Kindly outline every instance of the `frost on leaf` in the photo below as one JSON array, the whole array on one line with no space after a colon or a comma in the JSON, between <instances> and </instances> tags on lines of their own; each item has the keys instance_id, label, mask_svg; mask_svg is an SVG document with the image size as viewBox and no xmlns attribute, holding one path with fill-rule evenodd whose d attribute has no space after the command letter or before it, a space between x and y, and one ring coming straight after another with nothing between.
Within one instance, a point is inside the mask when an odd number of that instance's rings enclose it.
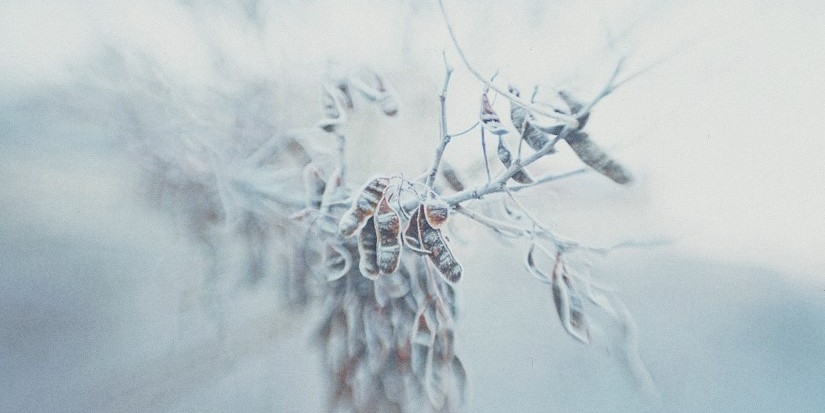
<instances>
[{"instance_id":1,"label":"frost on leaf","mask_svg":"<svg viewBox=\"0 0 825 413\"><path fill-rule=\"evenodd\" d=\"M512 155L510 151L506 146L503 139L500 136L498 144L497 153L499 159L506 168L509 168L512 164ZM534 182L532 178L522 169L513 174L512 179L517 182L524 184L528 184Z\"/></svg>"},{"instance_id":2,"label":"frost on leaf","mask_svg":"<svg viewBox=\"0 0 825 413\"><path fill-rule=\"evenodd\" d=\"M389 183L388 178L379 177L369 181L356 198L351 208L344 213L339 224L339 231L342 236L349 237L355 234L375 212L376 207L383 196L385 190Z\"/></svg>"},{"instance_id":3,"label":"frost on leaf","mask_svg":"<svg viewBox=\"0 0 825 413\"><path fill-rule=\"evenodd\" d=\"M359 269L362 275L373 280L378 277L379 271L377 256L377 246L378 238L371 216L366 222L359 235L358 249L360 258L359 261Z\"/></svg>"},{"instance_id":4,"label":"frost on leaf","mask_svg":"<svg viewBox=\"0 0 825 413\"><path fill-rule=\"evenodd\" d=\"M587 133L581 131L577 131L565 139L569 145L580 159L594 170L620 184L629 184L632 180L632 176L623 166L613 159L600 147L591 139Z\"/></svg>"},{"instance_id":5,"label":"frost on leaf","mask_svg":"<svg viewBox=\"0 0 825 413\"><path fill-rule=\"evenodd\" d=\"M380 274L391 274L397 269L400 257L401 247L400 217L396 211L390 207L386 197L383 197L379 203L377 212L374 217L374 224L376 228L378 237L377 248L377 263Z\"/></svg>"}]
</instances>

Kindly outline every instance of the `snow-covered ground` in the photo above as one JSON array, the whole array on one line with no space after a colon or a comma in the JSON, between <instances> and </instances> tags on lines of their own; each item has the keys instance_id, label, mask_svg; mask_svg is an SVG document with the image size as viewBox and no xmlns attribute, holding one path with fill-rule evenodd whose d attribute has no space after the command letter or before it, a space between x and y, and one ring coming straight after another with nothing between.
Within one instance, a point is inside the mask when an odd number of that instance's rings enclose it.
<instances>
[{"instance_id":1,"label":"snow-covered ground","mask_svg":"<svg viewBox=\"0 0 825 413\"><path fill-rule=\"evenodd\" d=\"M319 117L318 83L330 58L344 65L366 63L383 71L398 93L402 109L397 119L388 120L363 111L353 114L352 129L369 138L351 141L353 174L363 178L376 172L418 174L429 161L437 134L437 95L442 79L441 49L457 68L448 99L451 129L458 130L475 122L480 85L462 68L449 43L434 2L371 1L283 2L277 5L212 2L201 5L167 2L48 3L5 2L0 12L0 411L298 412L323 410L320 362L308 339L314 315L284 312L269 281L252 287L229 277L207 284L208 261L180 222L145 202L139 163L126 134L159 142L186 128L187 116L213 112L218 120L230 112L215 96L241 96L258 84L274 106L278 131L309 124ZM825 82L817 70L825 60L820 2L719 2L612 2L606 7L569 1L446 1L469 57L487 74L501 68L503 78L521 85L536 83L570 84L584 95L594 92L613 67L607 38L617 39L617 51L631 50L630 71L666 55L668 59L600 104L587 129L629 165L640 179L632 188L617 187L593 174L569 179L523 198L561 233L602 244L629 238L669 238L671 244L650 250L617 252L595 262L592 275L618 288L640 328L640 351L661 394L665 411L703 412L820 411L825 402L825 276L825 259L817 248L825 243L823 178ZM566 336L555 317L550 291L523 271L524 245L503 243L468 222L453 238L467 274L461 283L459 343L471 383L467 411L496 412L593 411L642 411L649 407L623 373L619 360L599 346L584 347ZM476 134L455 141L446 155L459 166L479 157ZM179 100L160 108L144 93L158 87L146 73L158 74ZM547 170L575 165L574 158L563 151ZM202 105L184 113L180 107L193 102Z\"/></svg>"}]
</instances>

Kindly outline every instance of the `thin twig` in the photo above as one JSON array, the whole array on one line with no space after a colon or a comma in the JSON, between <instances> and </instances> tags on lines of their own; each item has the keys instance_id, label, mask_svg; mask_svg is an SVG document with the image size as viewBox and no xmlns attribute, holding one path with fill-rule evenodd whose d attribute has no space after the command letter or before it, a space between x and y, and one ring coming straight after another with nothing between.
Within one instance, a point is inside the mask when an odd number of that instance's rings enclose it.
<instances>
[{"instance_id":1,"label":"thin twig","mask_svg":"<svg viewBox=\"0 0 825 413\"><path fill-rule=\"evenodd\" d=\"M484 128L481 128L481 144L486 173L487 179L488 184L492 181L490 170L486 146L485 132Z\"/></svg>"},{"instance_id":2,"label":"thin twig","mask_svg":"<svg viewBox=\"0 0 825 413\"><path fill-rule=\"evenodd\" d=\"M439 0L439 5L452 42L464 64L471 73L488 87L513 102L536 114L562 121L574 127L578 127L578 121L575 117L559 113L552 111L548 111L531 104L531 103L522 99L495 85L470 64L463 50L460 46L443 4L443 0Z\"/></svg>"},{"instance_id":3,"label":"thin twig","mask_svg":"<svg viewBox=\"0 0 825 413\"><path fill-rule=\"evenodd\" d=\"M535 179L533 183L525 184L521 184L509 185L506 189L512 192L517 192L522 190L528 188L534 187L547 182L550 182L559 180L577 175L590 171L590 168L581 168L579 169L560 174L551 174L545 175Z\"/></svg>"},{"instance_id":4,"label":"thin twig","mask_svg":"<svg viewBox=\"0 0 825 413\"><path fill-rule=\"evenodd\" d=\"M457 133L450 134L450 137L453 138L466 134L470 132L481 124L478 120L475 123L466 129L461 131Z\"/></svg>"},{"instance_id":5,"label":"thin twig","mask_svg":"<svg viewBox=\"0 0 825 413\"><path fill-rule=\"evenodd\" d=\"M432 188L446 147L449 143L451 138L447 131L446 106L446 95L453 70L446 59L446 55L444 55L445 73L445 79L442 91L439 97L441 114L440 121L440 141L435 154L432 166L425 182L427 187Z\"/></svg>"}]
</instances>

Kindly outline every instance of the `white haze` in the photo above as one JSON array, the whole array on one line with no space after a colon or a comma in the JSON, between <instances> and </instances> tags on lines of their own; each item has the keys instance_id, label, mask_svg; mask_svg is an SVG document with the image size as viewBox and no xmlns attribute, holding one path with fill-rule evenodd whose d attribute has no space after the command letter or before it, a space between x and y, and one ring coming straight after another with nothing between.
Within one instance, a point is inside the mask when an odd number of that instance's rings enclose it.
<instances>
[{"instance_id":1,"label":"white haze","mask_svg":"<svg viewBox=\"0 0 825 413\"><path fill-rule=\"evenodd\" d=\"M227 329L220 334L214 310L203 304L205 263L180 222L149 206L139 190L142 177L123 128L141 128L160 144L184 121L181 108L194 101L193 116L213 112L218 125L227 110L216 96L240 94L251 84L266 84L277 131L310 125L319 117L319 83L328 63L367 64L384 72L401 102L400 118L389 120L367 113L353 115L353 140L349 160L359 178L379 172L417 175L429 161L437 135L437 96L443 77L442 50L457 69L448 96L450 128L457 131L475 122L480 84L460 65L434 1L366 0L362 1L194 2L45 2L11 1L0 3L0 339L0 411L319 411L323 406L320 366L306 336L313 314L294 319L284 317L268 284L250 289L228 278L217 285L226 301L219 313ZM629 238L671 240L659 249L612 254L594 264L593 274L617 286L636 317L642 335L641 352L662 395L665 411L818 411L825 403L825 349L825 255L824 138L825 78L820 73L825 60L825 6L820 2L715 2L621 1L609 2L449 1L446 6L469 57L482 71L527 88L536 83L570 86L584 96L597 92L619 54L629 53L628 72L665 60L600 103L587 129L631 168L639 179L631 188L618 187L594 174L570 179L524 197L558 231L592 243L608 243ZM639 411L650 407L622 374L621 363L598 347L585 349L565 336L554 317L549 293L522 269L523 245L505 245L468 222L454 235L467 272L461 286L460 343L471 381L467 412ZM169 114L144 97L146 73L158 74L181 98ZM472 167L479 153L476 134L455 141L447 155L455 164ZM564 151L545 168L560 171L577 166L574 157ZM130 125L118 108L124 104L146 116ZM203 130L219 140L220 129Z\"/></svg>"}]
</instances>

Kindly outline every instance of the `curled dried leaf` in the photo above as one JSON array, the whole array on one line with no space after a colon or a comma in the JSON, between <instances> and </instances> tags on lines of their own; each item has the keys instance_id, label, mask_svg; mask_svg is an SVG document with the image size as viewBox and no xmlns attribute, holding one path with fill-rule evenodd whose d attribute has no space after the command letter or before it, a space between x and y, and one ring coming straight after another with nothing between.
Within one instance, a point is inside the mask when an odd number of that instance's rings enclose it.
<instances>
[{"instance_id":1,"label":"curled dried leaf","mask_svg":"<svg viewBox=\"0 0 825 413\"><path fill-rule=\"evenodd\" d=\"M322 97L323 111L325 118L330 119L337 119L341 115L338 104L336 101L335 97L327 88L323 88L322 93Z\"/></svg>"},{"instance_id":2,"label":"curled dried leaf","mask_svg":"<svg viewBox=\"0 0 825 413\"><path fill-rule=\"evenodd\" d=\"M456 355L451 362L451 369L455 377L455 379L459 389L459 394L461 397L461 402L464 403L464 396L466 395L467 381L467 374L462 362Z\"/></svg>"},{"instance_id":3,"label":"curled dried leaf","mask_svg":"<svg viewBox=\"0 0 825 413\"><path fill-rule=\"evenodd\" d=\"M555 306L563 326L568 333L578 340L584 343L589 343L590 339L589 327L584 314L583 304L580 296L578 292L572 284L566 274L562 273L554 272L552 279L552 288Z\"/></svg>"},{"instance_id":4,"label":"curled dried leaf","mask_svg":"<svg viewBox=\"0 0 825 413\"><path fill-rule=\"evenodd\" d=\"M345 237L350 237L363 226L368 219L374 215L378 202L382 199L384 192L389 184L389 178L379 177L369 181L361 191L350 209L344 213L339 224L339 233Z\"/></svg>"},{"instance_id":5,"label":"curled dried leaf","mask_svg":"<svg viewBox=\"0 0 825 413\"><path fill-rule=\"evenodd\" d=\"M550 284L551 280L542 271L538 269L535 256L536 248L536 244L531 244L531 246L526 257L526 261L525 264L527 268L529 273L534 277L540 281L544 283Z\"/></svg>"},{"instance_id":6,"label":"curled dried leaf","mask_svg":"<svg viewBox=\"0 0 825 413\"><path fill-rule=\"evenodd\" d=\"M340 79L334 83L336 83L336 88L341 92L340 95L341 99L339 100L346 109L353 109L354 105L352 97L349 86L345 79Z\"/></svg>"},{"instance_id":7,"label":"curled dried leaf","mask_svg":"<svg viewBox=\"0 0 825 413\"><path fill-rule=\"evenodd\" d=\"M401 241L400 218L398 214L389 204L385 196L379 203L377 212L374 217L374 224L376 228L378 237L377 262L379 268L380 274L389 274L395 272L398 266L401 248Z\"/></svg>"},{"instance_id":8,"label":"curled dried leaf","mask_svg":"<svg viewBox=\"0 0 825 413\"><path fill-rule=\"evenodd\" d=\"M582 161L596 171L617 183L622 184L629 184L632 180L632 176L622 165L612 158L584 132L578 131L565 138L571 148Z\"/></svg>"},{"instance_id":9,"label":"curled dried leaf","mask_svg":"<svg viewBox=\"0 0 825 413\"><path fill-rule=\"evenodd\" d=\"M325 241L325 246L322 256L322 260L325 271L327 274L327 280L332 281L336 280L344 276L351 269L352 263L352 257L348 250L344 246L327 241Z\"/></svg>"},{"instance_id":10,"label":"curled dried leaf","mask_svg":"<svg viewBox=\"0 0 825 413\"><path fill-rule=\"evenodd\" d=\"M532 149L537 151L542 149L550 140L547 134L538 129L529 122L529 114L527 109L511 101L511 119L514 126L519 132L524 140ZM511 86L509 91L516 96L520 96L520 91L516 88Z\"/></svg>"},{"instance_id":11,"label":"curled dried leaf","mask_svg":"<svg viewBox=\"0 0 825 413\"><path fill-rule=\"evenodd\" d=\"M506 146L503 139L499 138L497 153L499 159L506 168L509 168L512 164L512 155L510 151ZM522 169L513 174L512 179L517 182L524 184L528 184L534 182L532 178Z\"/></svg>"},{"instance_id":12,"label":"curled dried leaf","mask_svg":"<svg viewBox=\"0 0 825 413\"><path fill-rule=\"evenodd\" d=\"M501 136L509 132L504 125L503 125L499 116L493 109L485 91L482 95L481 102L480 121L483 128L493 134Z\"/></svg>"},{"instance_id":13,"label":"curled dried leaf","mask_svg":"<svg viewBox=\"0 0 825 413\"><path fill-rule=\"evenodd\" d=\"M419 223L419 218L422 213L423 215L423 205L419 205L411 214L403 233L403 240L406 246L414 251L421 253L428 254L431 252L423 249L423 245L422 236Z\"/></svg>"},{"instance_id":14,"label":"curled dried leaf","mask_svg":"<svg viewBox=\"0 0 825 413\"><path fill-rule=\"evenodd\" d=\"M319 167L312 163L308 163L303 170L303 179L305 194L305 201L306 207L317 209L321 206L323 194L325 190L326 184L323 177L323 173Z\"/></svg>"},{"instance_id":15,"label":"curled dried leaf","mask_svg":"<svg viewBox=\"0 0 825 413\"><path fill-rule=\"evenodd\" d=\"M377 73L371 70L363 69L357 78L353 79L357 88L362 94L366 98L370 101L376 103L385 115L390 116L396 115L398 111L398 104L388 89L383 78Z\"/></svg>"},{"instance_id":16,"label":"curled dried leaf","mask_svg":"<svg viewBox=\"0 0 825 413\"><path fill-rule=\"evenodd\" d=\"M440 198L432 197L428 197L423 206L425 218L431 227L436 228L440 228L445 223L449 216L449 205Z\"/></svg>"},{"instance_id":17,"label":"curled dried leaf","mask_svg":"<svg viewBox=\"0 0 825 413\"><path fill-rule=\"evenodd\" d=\"M392 95L386 94L379 102L379 106L384 114L388 116L395 116L398 111L398 104Z\"/></svg>"},{"instance_id":18,"label":"curled dried leaf","mask_svg":"<svg viewBox=\"0 0 825 413\"><path fill-rule=\"evenodd\" d=\"M374 225L372 216L366 222L359 235L358 249L360 258L359 261L359 269L362 275L370 279L374 280L378 277L379 271L377 256L378 238Z\"/></svg>"}]
</instances>

